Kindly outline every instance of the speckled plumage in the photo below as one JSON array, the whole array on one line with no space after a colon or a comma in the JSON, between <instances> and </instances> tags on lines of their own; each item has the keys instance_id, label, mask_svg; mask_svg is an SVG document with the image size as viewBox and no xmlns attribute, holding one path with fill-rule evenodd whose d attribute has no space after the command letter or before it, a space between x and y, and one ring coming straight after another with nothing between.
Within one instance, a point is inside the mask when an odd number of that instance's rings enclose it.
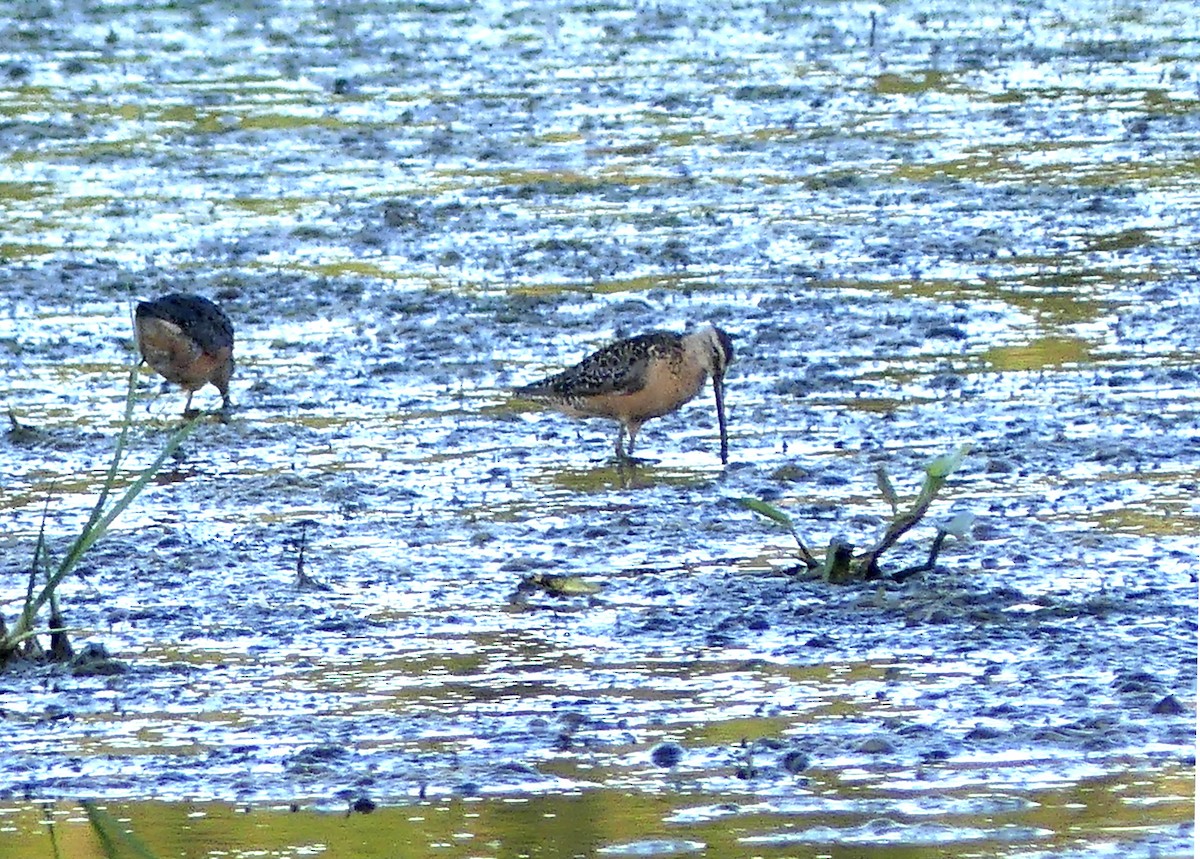
<instances>
[{"instance_id":1,"label":"speckled plumage","mask_svg":"<svg viewBox=\"0 0 1200 859\"><path fill-rule=\"evenodd\" d=\"M135 313L135 331L140 352L148 365L170 382L181 386L188 393L184 414L190 413L192 394L207 384L213 384L222 395L223 409L230 408L229 385L234 367L233 357L234 335L233 326L226 314L214 303L200 296L185 294L171 294L156 300L138 303Z\"/></svg>"},{"instance_id":2,"label":"speckled plumage","mask_svg":"<svg viewBox=\"0 0 1200 859\"><path fill-rule=\"evenodd\" d=\"M645 421L672 413L701 392L707 377L712 377L720 427L722 463L727 461L727 445L723 404L723 382L726 368L734 356L732 343L727 333L710 324L681 335L662 331L650 332L613 343L590 355L573 367L534 383L517 388L516 395L544 402L573 417L601 417L616 420L621 425L616 442L617 458L623 460L629 457L622 443L625 434L629 437L628 451L632 451L636 435Z\"/></svg>"}]
</instances>

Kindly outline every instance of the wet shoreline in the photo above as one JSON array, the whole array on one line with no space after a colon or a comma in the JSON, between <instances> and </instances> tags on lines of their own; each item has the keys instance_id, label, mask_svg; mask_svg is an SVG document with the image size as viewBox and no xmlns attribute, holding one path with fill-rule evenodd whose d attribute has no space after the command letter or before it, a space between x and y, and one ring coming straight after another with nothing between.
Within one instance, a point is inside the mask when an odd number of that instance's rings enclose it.
<instances>
[{"instance_id":1,"label":"wet shoreline","mask_svg":"<svg viewBox=\"0 0 1200 859\"><path fill-rule=\"evenodd\" d=\"M189 803L335 810L364 795L388 811L485 797L486 816L512 798L552 814L577 793L595 814L616 814L632 791L638 831L598 833L590 848L661 837L708 842L714 855L902 845L933 857L946 842L1012 855L1080 854L1110 839L1105 802L1136 793L1147 823L1123 817L1129 856L1182 855L1191 837L1195 729L1199 314L1193 263L1200 115L1195 71L1199 38L1191 8L896 6L874 11L853 4L805 9L759 3L513 8L358 4L353 11L269 3L50 9L34 3L0 27L10 47L1 66L0 341L6 408L34 434L0 440L0 611L11 620L43 519L52 554L76 534L99 490L123 411L135 301L182 290L220 301L237 329L232 421L204 423L61 592L78 644L101 643L128 671L79 677L62 667L14 666L1 675L0 804L30 846L36 802L100 796L170 830ZM510 389L568 365L614 338L708 321L731 331L738 357L729 370L730 466L720 468L711 393L643 429L638 452L653 460L627 481L609 463L614 426L526 408ZM796 579L792 538L737 503L749 495L785 509L815 549L837 537L868 546L891 518L874 473L883 464L903 498L917 492L925 462L966 442L972 450L929 517L977 516L971 542L949 541L936 571L906 582L837 587ZM127 482L178 424L183 397L141 374ZM597 594L513 599L530 572L579 577ZM886 562L891 570L922 560L934 531L923 524ZM670 772L648 760L658 743L679 742L687 754ZM297 542L305 522L305 569L329 591L296 588ZM1009 818L961 799L963 790L1018 809ZM738 839L713 834L727 799ZM911 804L930 804L936 831L919 828ZM792 751L812 761L799 778L780 763ZM1055 791L1054 814L1034 811L1041 790ZM1090 809L1067 834L1073 801Z\"/></svg>"}]
</instances>

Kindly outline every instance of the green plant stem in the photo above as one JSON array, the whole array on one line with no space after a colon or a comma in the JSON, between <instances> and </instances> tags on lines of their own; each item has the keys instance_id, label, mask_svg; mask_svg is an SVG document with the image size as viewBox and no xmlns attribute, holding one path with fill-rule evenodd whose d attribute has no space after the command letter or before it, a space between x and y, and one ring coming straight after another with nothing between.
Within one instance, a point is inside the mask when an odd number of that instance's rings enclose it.
<instances>
[{"instance_id":1,"label":"green plant stem","mask_svg":"<svg viewBox=\"0 0 1200 859\"><path fill-rule=\"evenodd\" d=\"M87 815L89 823L100 844L104 856L108 859L157 859L156 855L118 820L92 802L86 800L81 803Z\"/></svg>"},{"instance_id":2,"label":"green plant stem","mask_svg":"<svg viewBox=\"0 0 1200 859\"><path fill-rule=\"evenodd\" d=\"M945 482L945 476L927 475L925 482L919 495L908 510L894 518L884 535L876 545L860 554L854 561L856 567L863 572L866 578L874 578L878 573L878 560L887 549L894 545L896 541L922 519Z\"/></svg>"},{"instance_id":3,"label":"green plant stem","mask_svg":"<svg viewBox=\"0 0 1200 859\"><path fill-rule=\"evenodd\" d=\"M43 824L50 838L52 854L53 859L62 859L63 854L59 847L53 812L53 804L48 802L42 804L43 818Z\"/></svg>"},{"instance_id":4,"label":"green plant stem","mask_svg":"<svg viewBox=\"0 0 1200 859\"><path fill-rule=\"evenodd\" d=\"M164 461L174 453L195 427L198 419L193 419L173 434L151 465L144 469L137 479L111 508L97 520L91 521L72 546L54 574L50 578L33 602L34 614L48 601L58 585L74 568L86 553L106 532L113 521L131 504L160 469Z\"/></svg>"},{"instance_id":5,"label":"green plant stem","mask_svg":"<svg viewBox=\"0 0 1200 859\"><path fill-rule=\"evenodd\" d=\"M132 419L135 402L136 380L139 365L135 364L131 367L127 385L127 394L120 432L114 450L113 456L96 502L87 521L82 533L87 533L101 516L104 507L115 481L124 452Z\"/></svg>"},{"instance_id":6,"label":"green plant stem","mask_svg":"<svg viewBox=\"0 0 1200 859\"><path fill-rule=\"evenodd\" d=\"M938 555L947 535L946 531L939 528L932 544L928 558L925 562L894 573L891 577L894 581L902 582L914 575L930 571L935 568Z\"/></svg>"}]
</instances>

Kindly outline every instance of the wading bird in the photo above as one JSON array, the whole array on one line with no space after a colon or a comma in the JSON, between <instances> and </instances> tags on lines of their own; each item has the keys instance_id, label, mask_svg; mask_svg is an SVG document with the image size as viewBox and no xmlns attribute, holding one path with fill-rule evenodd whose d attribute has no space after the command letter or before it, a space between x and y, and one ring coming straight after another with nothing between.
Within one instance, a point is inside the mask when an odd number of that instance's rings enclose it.
<instances>
[{"instance_id":1,"label":"wading bird","mask_svg":"<svg viewBox=\"0 0 1200 859\"><path fill-rule=\"evenodd\" d=\"M539 381L515 389L516 396L545 403L572 417L602 417L618 421L620 425L616 442L616 455L619 462L629 462L638 430L646 421L675 411L701 391L707 377L712 376L720 436L720 453L722 464L729 460L724 404L724 375L735 354L729 334L719 328L707 324L683 335L657 331L618 341L588 356L575 366ZM628 450L621 443L628 434Z\"/></svg>"},{"instance_id":2,"label":"wading bird","mask_svg":"<svg viewBox=\"0 0 1200 859\"><path fill-rule=\"evenodd\" d=\"M226 315L216 304L199 296L187 294L171 294L153 301L139 302L135 312L135 328L138 347L146 363L169 382L180 385L188 393L183 415L190 416L193 393L211 382L223 396L222 412L230 410L229 384L234 368L233 352L234 340L233 326Z\"/></svg>"}]
</instances>

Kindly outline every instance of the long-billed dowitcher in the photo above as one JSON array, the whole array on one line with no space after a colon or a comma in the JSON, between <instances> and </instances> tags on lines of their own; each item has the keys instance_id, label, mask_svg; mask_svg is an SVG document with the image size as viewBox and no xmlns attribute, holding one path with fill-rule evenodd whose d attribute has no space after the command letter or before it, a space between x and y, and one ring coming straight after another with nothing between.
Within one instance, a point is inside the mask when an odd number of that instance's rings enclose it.
<instances>
[{"instance_id":1,"label":"long-billed dowitcher","mask_svg":"<svg viewBox=\"0 0 1200 859\"><path fill-rule=\"evenodd\" d=\"M230 409L229 384L234 368L233 352L234 332L229 318L216 304L202 297L188 294L171 294L153 301L139 302L135 312L135 327L138 346L146 364L170 382L180 385L187 393L184 415L190 415L193 393L211 382L222 395L222 411Z\"/></svg>"},{"instance_id":2,"label":"long-billed dowitcher","mask_svg":"<svg viewBox=\"0 0 1200 859\"><path fill-rule=\"evenodd\" d=\"M685 334L655 331L618 341L588 356L575 366L537 382L516 388L515 395L545 403L572 417L602 417L618 421L621 425L615 442L618 461L629 461L638 432L645 421L674 412L701 392L707 377L712 376L720 436L720 453L722 464L728 462L728 447L724 405L724 379L726 368L735 356L731 339L722 329L708 324ZM628 434L628 451L622 444Z\"/></svg>"}]
</instances>

